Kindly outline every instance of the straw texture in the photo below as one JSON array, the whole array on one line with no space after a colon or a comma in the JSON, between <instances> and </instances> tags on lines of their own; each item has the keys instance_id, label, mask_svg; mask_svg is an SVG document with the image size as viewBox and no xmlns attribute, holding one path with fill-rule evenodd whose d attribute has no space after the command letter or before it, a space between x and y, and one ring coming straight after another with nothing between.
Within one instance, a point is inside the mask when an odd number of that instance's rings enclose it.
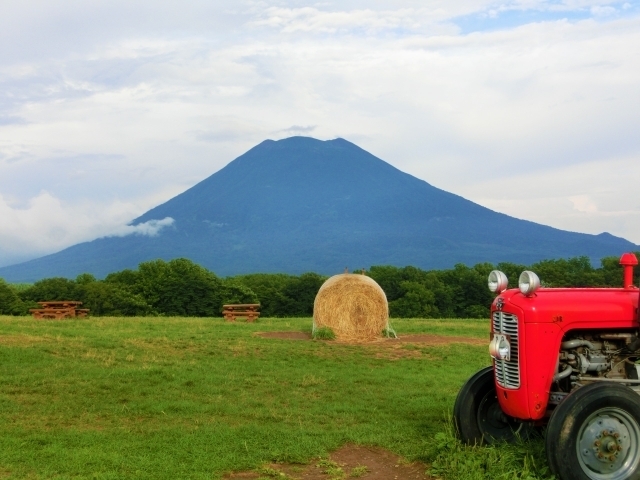
<instances>
[{"instance_id":1,"label":"straw texture","mask_svg":"<svg viewBox=\"0 0 640 480\"><path fill-rule=\"evenodd\" d=\"M388 329L388 305L385 293L379 285L372 279L364 275L347 273L333 276L322 285L317 294L314 303L313 325L315 329L326 327L331 328L336 336L336 340L352 342L368 341L379 339L382 335L383 330Z\"/></svg>"}]
</instances>

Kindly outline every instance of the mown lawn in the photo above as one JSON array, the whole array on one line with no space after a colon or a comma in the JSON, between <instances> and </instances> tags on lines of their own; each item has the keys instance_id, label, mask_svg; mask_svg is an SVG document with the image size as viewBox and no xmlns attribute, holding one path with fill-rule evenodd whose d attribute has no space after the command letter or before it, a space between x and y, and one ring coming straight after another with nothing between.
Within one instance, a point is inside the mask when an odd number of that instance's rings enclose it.
<instances>
[{"instance_id":1,"label":"mown lawn","mask_svg":"<svg viewBox=\"0 0 640 480\"><path fill-rule=\"evenodd\" d=\"M348 442L385 447L410 459L434 464L434 473L447 478L467 477L472 478L498 478L522 478L517 470L521 462L540 462L540 454L529 455L527 446L498 449L463 448L453 438L447 420L459 387L473 373L490 362L486 346L455 344L438 346L402 345L397 351L377 345L357 346L324 341L267 339L253 335L259 331L311 331L311 319L261 319L257 324L229 323L213 318L90 318L81 320L39 321L24 317L0 317L0 478L193 478L218 478L225 472L254 469L267 462L278 461L307 463ZM489 322L474 320L396 320L392 323L398 334L421 333L488 338ZM472 462L486 462L487 455L501 455L504 450L511 456L504 463L517 466L498 471ZM533 475L545 467L523 468Z\"/></svg>"}]
</instances>

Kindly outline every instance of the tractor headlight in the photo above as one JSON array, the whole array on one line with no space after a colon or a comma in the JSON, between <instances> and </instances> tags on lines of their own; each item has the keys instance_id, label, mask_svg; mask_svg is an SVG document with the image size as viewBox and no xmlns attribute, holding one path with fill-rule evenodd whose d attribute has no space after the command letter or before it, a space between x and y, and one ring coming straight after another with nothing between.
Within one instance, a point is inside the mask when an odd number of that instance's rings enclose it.
<instances>
[{"instance_id":1,"label":"tractor headlight","mask_svg":"<svg viewBox=\"0 0 640 480\"><path fill-rule=\"evenodd\" d=\"M490 272L488 279L488 286L490 291L498 294L502 292L507 289L508 284L508 280L506 275L502 272L498 270L494 270Z\"/></svg>"},{"instance_id":2,"label":"tractor headlight","mask_svg":"<svg viewBox=\"0 0 640 480\"><path fill-rule=\"evenodd\" d=\"M494 334L489 346L489 352L492 358L499 360L504 360L509 361L510 359L511 348L510 347L510 340L508 336L503 334Z\"/></svg>"},{"instance_id":3,"label":"tractor headlight","mask_svg":"<svg viewBox=\"0 0 640 480\"><path fill-rule=\"evenodd\" d=\"M522 294L526 296L530 296L534 294L536 290L540 287L540 280L538 276L533 272L529 271L523 271L519 278L519 288Z\"/></svg>"}]
</instances>

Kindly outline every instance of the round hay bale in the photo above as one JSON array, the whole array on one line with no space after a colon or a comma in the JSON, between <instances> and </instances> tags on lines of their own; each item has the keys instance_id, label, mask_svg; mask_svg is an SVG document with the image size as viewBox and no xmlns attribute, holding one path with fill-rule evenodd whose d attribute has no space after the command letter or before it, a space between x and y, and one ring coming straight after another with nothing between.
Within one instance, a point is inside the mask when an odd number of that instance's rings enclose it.
<instances>
[{"instance_id":1,"label":"round hay bale","mask_svg":"<svg viewBox=\"0 0 640 480\"><path fill-rule=\"evenodd\" d=\"M317 293L314 303L313 324L314 331L319 328L328 327L334 332L337 340L348 341L369 341L380 338L384 330L388 329L388 303L384 291L374 280L365 275L345 273L333 276L326 280Z\"/></svg>"}]
</instances>

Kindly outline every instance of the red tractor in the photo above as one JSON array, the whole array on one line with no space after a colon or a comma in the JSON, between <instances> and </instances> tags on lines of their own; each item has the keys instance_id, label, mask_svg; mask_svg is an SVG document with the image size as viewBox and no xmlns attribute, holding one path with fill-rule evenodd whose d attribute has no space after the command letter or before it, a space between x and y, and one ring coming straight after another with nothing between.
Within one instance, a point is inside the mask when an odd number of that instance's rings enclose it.
<instances>
[{"instance_id":1,"label":"red tractor","mask_svg":"<svg viewBox=\"0 0 640 480\"><path fill-rule=\"evenodd\" d=\"M507 289L508 280L501 271L492 271L489 277L489 288L498 295L491 306L491 338L489 349L493 365L479 371L464 384L455 401L454 417L459 437L468 444L492 443L527 438L536 426L546 425L546 454L552 472L562 480L579 479L606 480L640 479L640 339L638 309L640 292L633 284L633 267L639 263L634 254L626 253L619 260L624 269L623 288L541 288L539 279L533 272L525 271L519 276L519 289Z\"/></svg>"}]
</instances>

